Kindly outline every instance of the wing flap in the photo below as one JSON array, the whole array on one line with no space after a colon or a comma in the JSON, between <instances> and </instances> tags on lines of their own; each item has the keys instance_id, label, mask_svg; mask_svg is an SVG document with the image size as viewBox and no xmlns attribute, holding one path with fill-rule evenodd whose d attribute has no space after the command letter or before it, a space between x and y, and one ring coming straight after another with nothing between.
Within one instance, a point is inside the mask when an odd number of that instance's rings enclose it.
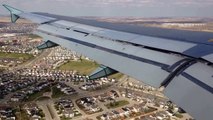
<instances>
[{"instance_id":1,"label":"wing flap","mask_svg":"<svg viewBox=\"0 0 213 120\"><path fill-rule=\"evenodd\" d=\"M202 57L204 59L211 62L212 64L213 62L213 53Z\"/></svg>"},{"instance_id":2,"label":"wing flap","mask_svg":"<svg viewBox=\"0 0 213 120\"><path fill-rule=\"evenodd\" d=\"M211 120L213 117L213 103L212 105L213 97L213 72L212 74L213 69L212 67L201 63L196 63L187 69L182 73L178 76L175 77L165 89L164 93L172 101L182 108L188 112L194 117L199 120Z\"/></svg>"}]
</instances>

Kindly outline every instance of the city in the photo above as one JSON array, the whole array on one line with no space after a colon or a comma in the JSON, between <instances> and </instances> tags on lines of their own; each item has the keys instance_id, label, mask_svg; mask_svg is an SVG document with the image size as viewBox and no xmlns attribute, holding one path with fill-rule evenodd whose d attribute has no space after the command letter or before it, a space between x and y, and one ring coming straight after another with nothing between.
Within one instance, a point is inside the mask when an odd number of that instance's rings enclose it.
<instances>
[{"instance_id":1,"label":"city","mask_svg":"<svg viewBox=\"0 0 213 120\"><path fill-rule=\"evenodd\" d=\"M0 76L0 119L5 120L67 120L71 119L78 120L182 120L192 120L193 118L163 95L162 90L154 88L120 73L107 78L106 77L95 80L89 80L88 76L98 65L97 63L84 56L78 54L61 47L52 48L40 51L35 48L42 43L42 38L31 33L37 25L21 19L17 24L9 23L10 21L8 17L4 17L0 19L0 46L0 67L1 71Z\"/></svg>"}]
</instances>

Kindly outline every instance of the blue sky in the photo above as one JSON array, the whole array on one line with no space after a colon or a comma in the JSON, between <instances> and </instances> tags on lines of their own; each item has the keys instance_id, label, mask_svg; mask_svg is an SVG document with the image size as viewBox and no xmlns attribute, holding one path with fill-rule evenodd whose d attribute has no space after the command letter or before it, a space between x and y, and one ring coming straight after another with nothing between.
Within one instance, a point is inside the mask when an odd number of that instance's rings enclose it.
<instances>
[{"instance_id":1,"label":"blue sky","mask_svg":"<svg viewBox=\"0 0 213 120\"><path fill-rule=\"evenodd\" d=\"M198 17L213 17L213 0L0 0L0 4L8 4L14 7L27 11L45 12L58 14L72 16L112 16L125 17L129 16L140 17L183 17L187 16ZM0 14L7 14L7 11L0 7Z\"/></svg>"}]
</instances>

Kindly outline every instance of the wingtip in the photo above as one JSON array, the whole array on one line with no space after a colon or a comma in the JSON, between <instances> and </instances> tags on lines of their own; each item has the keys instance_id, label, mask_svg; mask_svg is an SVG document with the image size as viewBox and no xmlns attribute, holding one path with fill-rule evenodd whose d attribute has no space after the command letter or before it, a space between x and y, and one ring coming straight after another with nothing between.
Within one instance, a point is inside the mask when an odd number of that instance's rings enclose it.
<instances>
[{"instance_id":1,"label":"wingtip","mask_svg":"<svg viewBox=\"0 0 213 120\"><path fill-rule=\"evenodd\" d=\"M8 8L10 6L6 4L2 4L2 6L5 6L3 7Z\"/></svg>"},{"instance_id":2,"label":"wingtip","mask_svg":"<svg viewBox=\"0 0 213 120\"><path fill-rule=\"evenodd\" d=\"M10 11L10 7L11 8L9 5L3 4L1 5Z\"/></svg>"},{"instance_id":3,"label":"wingtip","mask_svg":"<svg viewBox=\"0 0 213 120\"><path fill-rule=\"evenodd\" d=\"M24 12L16 8L10 6L6 4L2 4L3 8L4 7L11 12L17 13L18 14Z\"/></svg>"},{"instance_id":4,"label":"wingtip","mask_svg":"<svg viewBox=\"0 0 213 120\"><path fill-rule=\"evenodd\" d=\"M7 5L6 4L2 4L3 7L7 8Z\"/></svg>"},{"instance_id":5,"label":"wingtip","mask_svg":"<svg viewBox=\"0 0 213 120\"><path fill-rule=\"evenodd\" d=\"M20 15L23 11L17 9L5 4L2 4L2 6L3 6L10 12L11 16L11 22L14 23L19 19L19 13Z\"/></svg>"},{"instance_id":6,"label":"wingtip","mask_svg":"<svg viewBox=\"0 0 213 120\"><path fill-rule=\"evenodd\" d=\"M6 5L7 4L3 4L1 5L7 9L7 10L11 12L10 6Z\"/></svg>"}]
</instances>

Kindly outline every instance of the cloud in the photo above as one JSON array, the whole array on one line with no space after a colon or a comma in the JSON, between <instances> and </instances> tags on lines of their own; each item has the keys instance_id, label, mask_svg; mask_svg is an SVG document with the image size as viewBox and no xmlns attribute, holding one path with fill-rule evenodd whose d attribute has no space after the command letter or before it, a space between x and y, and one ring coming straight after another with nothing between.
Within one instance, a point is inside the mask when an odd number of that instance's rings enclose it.
<instances>
[{"instance_id":1,"label":"cloud","mask_svg":"<svg viewBox=\"0 0 213 120\"><path fill-rule=\"evenodd\" d=\"M207 6L212 6L213 4L213 0L178 0L180 1L176 1L173 3L177 5L188 6L204 6L202 7Z\"/></svg>"}]
</instances>

